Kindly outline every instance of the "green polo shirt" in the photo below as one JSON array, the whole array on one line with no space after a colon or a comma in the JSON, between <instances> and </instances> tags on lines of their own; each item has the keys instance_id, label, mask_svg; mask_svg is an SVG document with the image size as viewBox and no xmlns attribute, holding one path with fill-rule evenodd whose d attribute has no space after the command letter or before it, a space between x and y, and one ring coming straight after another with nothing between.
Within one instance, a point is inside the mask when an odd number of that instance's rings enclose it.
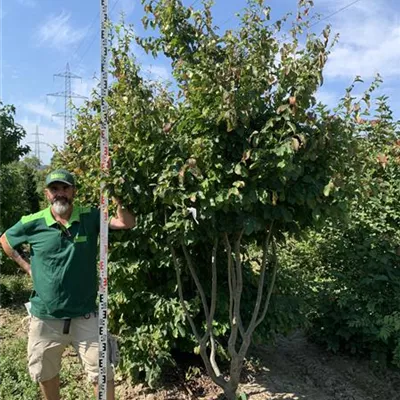
<instances>
[{"instance_id":1,"label":"green polo shirt","mask_svg":"<svg viewBox=\"0 0 400 400\"><path fill-rule=\"evenodd\" d=\"M33 283L33 291L30 299L31 303L31 313L35 316L41 318L71 318L84 315L95 310L98 286L97 273L97 261L98 237L100 226L100 213L98 209L74 206L72 214L66 226L58 223L51 214L50 207L34 214L22 217L18 223L6 231L5 236L10 246L14 248L24 243L30 244L31 252L31 267Z\"/></svg>"}]
</instances>

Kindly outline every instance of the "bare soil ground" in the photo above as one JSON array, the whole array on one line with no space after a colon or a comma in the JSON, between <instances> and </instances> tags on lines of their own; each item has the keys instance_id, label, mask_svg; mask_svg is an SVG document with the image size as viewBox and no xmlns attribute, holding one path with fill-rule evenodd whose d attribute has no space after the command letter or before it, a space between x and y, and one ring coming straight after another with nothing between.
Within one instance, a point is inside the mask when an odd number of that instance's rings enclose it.
<instances>
[{"instance_id":1,"label":"bare soil ground","mask_svg":"<svg viewBox=\"0 0 400 400\"><path fill-rule=\"evenodd\" d=\"M286 399L297 400L400 400L400 371L388 370L374 370L369 362L342 355L334 355L325 351L315 344L308 342L302 334L298 333L290 337L278 340L276 346L266 346L258 347L255 352L263 367L256 374L252 371L246 371L245 382L240 386L240 391L246 393L250 400L282 400ZM121 398L129 400L171 400L196 399L213 400L222 398L220 391L207 377L203 376L198 379L176 385L154 393L140 385L130 388L123 384L118 387Z\"/></svg>"},{"instance_id":2,"label":"bare soil ground","mask_svg":"<svg viewBox=\"0 0 400 400\"><path fill-rule=\"evenodd\" d=\"M243 383L240 388L240 392L246 393L249 400L392 400L400 400L400 370L380 370L374 367L367 361L344 355L335 355L325 351L316 344L308 342L300 332L289 337L279 339L274 346L260 346L252 351L259 360L260 366L256 369L249 366L243 374ZM220 389L204 374L186 381L184 369L171 369L165 378L166 383L163 389L154 391L142 385L133 385L117 376L117 398L121 400L222 400ZM27 319L21 318L23 311L16 313L0 308L0 325L5 333L4 339L18 338L26 335ZM76 382L86 380L71 348L66 350L67 367L73 371L70 376Z\"/></svg>"}]
</instances>

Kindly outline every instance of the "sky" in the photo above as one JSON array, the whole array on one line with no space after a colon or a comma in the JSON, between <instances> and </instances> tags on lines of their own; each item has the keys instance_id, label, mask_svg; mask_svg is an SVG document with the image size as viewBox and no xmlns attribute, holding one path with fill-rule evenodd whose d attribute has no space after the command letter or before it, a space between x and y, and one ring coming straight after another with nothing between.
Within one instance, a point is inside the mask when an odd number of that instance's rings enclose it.
<instances>
[{"instance_id":1,"label":"sky","mask_svg":"<svg viewBox=\"0 0 400 400\"><path fill-rule=\"evenodd\" d=\"M27 133L23 143L29 143L33 151L36 128L41 135L41 159L44 164L50 163L53 145L61 146L64 139L64 119L52 115L64 112L64 99L47 95L65 90L65 79L53 76L64 72L68 63L71 71L83 79L73 79L71 83L73 92L83 96L89 96L92 89L98 82L100 67L100 0L0 0L0 98L4 104L14 104L17 110L16 121L23 126ZM315 32L320 33L327 23L331 24L333 33L340 33L340 38L331 55L324 73L324 83L318 94L318 99L331 107L335 106L355 77L359 74L367 84L372 81L377 72L385 79L378 93L387 95L396 118L400 118L400 0L315 0L315 10L325 19L312 27ZM132 22L138 35L144 32L141 22L144 12L140 0L109 0L110 20L118 21L122 11L127 22ZM237 26L235 14L246 6L246 0L215 0L213 10L214 22L223 30ZM154 59L137 50L135 54L147 76L156 79L169 80L170 68L165 59ZM266 0L265 4L272 7L274 19L289 11L296 11L296 0ZM184 5L193 5L195 9L201 7L201 0L183 0ZM78 106L82 100L75 100L74 104Z\"/></svg>"}]
</instances>

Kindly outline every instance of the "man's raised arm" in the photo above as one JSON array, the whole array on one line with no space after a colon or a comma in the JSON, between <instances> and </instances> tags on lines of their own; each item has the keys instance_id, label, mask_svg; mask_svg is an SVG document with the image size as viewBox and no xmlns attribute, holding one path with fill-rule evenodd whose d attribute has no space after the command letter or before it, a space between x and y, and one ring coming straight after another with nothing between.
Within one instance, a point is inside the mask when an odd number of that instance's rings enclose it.
<instances>
[{"instance_id":1,"label":"man's raised arm","mask_svg":"<svg viewBox=\"0 0 400 400\"><path fill-rule=\"evenodd\" d=\"M112 217L109 223L109 228L115 230L129 229L133 228L136 224L136 219L134 215L129 211L123 207L120 200L116 198L112 199L117 203L117 209L116 216Z\"/></svg>"}]
</instances>

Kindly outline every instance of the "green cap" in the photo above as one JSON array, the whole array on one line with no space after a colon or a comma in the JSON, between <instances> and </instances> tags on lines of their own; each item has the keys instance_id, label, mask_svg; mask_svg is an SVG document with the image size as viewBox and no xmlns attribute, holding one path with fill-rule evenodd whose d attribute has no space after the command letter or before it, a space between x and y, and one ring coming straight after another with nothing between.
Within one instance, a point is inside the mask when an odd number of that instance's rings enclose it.
<instances>
[{"instance_id":1,"label":"green cap","mask_svg":"<svg viewBox=\"0 0 400 400\"><path fill-rule=\"evenodd\" d=\"M58 169L48 174L46 178L46 186L48 186L52 183L56 182L60 182L73 186L75 185L75 181L73 175L69 172L66 170L62 169Z\"/></svg>"}]
</instances>

